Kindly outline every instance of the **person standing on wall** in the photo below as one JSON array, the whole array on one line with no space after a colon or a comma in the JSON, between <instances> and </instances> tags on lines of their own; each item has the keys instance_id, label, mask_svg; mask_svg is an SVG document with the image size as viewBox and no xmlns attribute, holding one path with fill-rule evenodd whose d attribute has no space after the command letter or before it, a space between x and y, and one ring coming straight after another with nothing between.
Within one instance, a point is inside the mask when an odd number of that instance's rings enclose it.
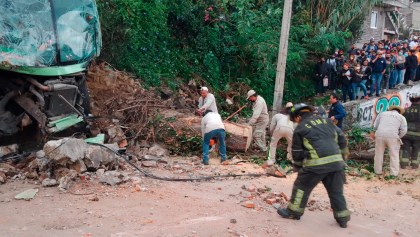
<instances>
[{"instance_id":1,"label":"person standing on wall","mask_svg":"<svg viewBox=\"0 0 420 237\"><path fill-rule=\"evenodd\" d=\"M253 114L248 123L248 125L253 126L253 138L254 142L258 148L262 151L267 152L266 139L266 129L269 122L269 118L267 106L264 98L259 95L253 90L249 90L247 93L247 100L253 103Z\"/></svg>"},{"instance_id":2,"label":"person standing on wall","mask_svg":"<svg viewBox=\"0 0 420 237\"><path fill-rule=\"evenodd\" d=\"M382 57L383 53L382 51L378 50L377 53L376 57L372 59L371 63L372 71L372 76L371 74L372 80L372 84L370 92L370 96L372 96L376 89L376 96L379 97L381 92L381 83L383 75L385 72L387 64L385 59Z\"/></svg>"}]
</instances>

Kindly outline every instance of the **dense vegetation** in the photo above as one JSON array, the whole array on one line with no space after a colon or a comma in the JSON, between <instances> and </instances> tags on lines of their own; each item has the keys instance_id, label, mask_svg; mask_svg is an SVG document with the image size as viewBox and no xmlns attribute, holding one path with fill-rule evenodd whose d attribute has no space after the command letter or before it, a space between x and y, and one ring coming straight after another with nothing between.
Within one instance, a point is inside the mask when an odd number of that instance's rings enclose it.
<instances>
[{"instance_id":1,"label":"dense vegetation","mask_svg":"<svg viewBox=\"0 0 420 237\"><path fill-rule=\"evenodd\" d=\"M253 88L265 97L268 103L272 103L283 6L283 0L97 0L101 17L104 46L102 57L120 69L131 71L143 79L146 85L154 86L165 83L174 88L180 81L173 78L182 78L186 83L194 75L199 76L216 91L234 90L234 83L241 83ZM314 58L332 53L337 48L345 48L347 42L359 33L365 14L378 0L294 0L293 5L293 14L290 34L285 87L285 101L295 101L314 94L314 89L311 79Z\"/></svg>"}]
</instances>

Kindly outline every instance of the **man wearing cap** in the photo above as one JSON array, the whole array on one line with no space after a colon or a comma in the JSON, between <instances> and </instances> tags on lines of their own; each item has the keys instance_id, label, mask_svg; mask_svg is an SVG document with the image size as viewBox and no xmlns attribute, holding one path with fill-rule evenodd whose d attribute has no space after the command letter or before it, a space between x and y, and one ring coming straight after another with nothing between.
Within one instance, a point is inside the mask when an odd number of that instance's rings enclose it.
<instances>
[{"instance_id":1,"label":"man wearing cap","mask_svg":"<svg viewBox=\"0 0 420 237\"><path fill-rule=\"evenodd\" d=\"M413 94L409 97L412 104L411 107L407 108L406 112L403 114L406 119L408 124L408 130L406 135L402 139L403 142L401 156L401 168L406 168L411 162L411 167L416 170L419 166L420 158L420 94Z\"/></svg>"},{"instance_id":2,"label":"man wearing cap","mask_svg":"<svg viewBox=\"0 0 420 237\"><path fill-rule=\"evenodd\" d=\"M259 149L263 151L267 151L266 140L266 129L269 122L269 118L267 106L265 100L260 96L253 90L249 90L247 94L247 99L253 103L253 114L250 119L248 124L254 127L253 132L253 138L255 143Z\"/></svg>"},{"instance_id":3,"label":"man wearing cap","mask_svg":"<svg viewBox=\"0 0 420 237\"><path fill-rule=\"evenodd\" d=\"M199 99L198 110L196 111L200 114L204 113L204 111L209 110L210 110L215 113L218 113L215 97L212 93L209 93L209 91L207 87L201 87L201 88L200 92L201 96Z\"/></svg>"},{"instance_id":4,"label":"man wearing cap","mask_svg":"<svg viewBox=\"0 0 420 237\"><path fill-rule=\"evenodd\" d=\"M347 207L343 191L344 179L344 171L345 163L342 156L343 151L347 149L347 142L343 133L338 127L334 126L330 120L313 114L313 108L303 103L294 106L291 110L290 119L298 124L294 131L293 138L292 153L294 169L298 170L298 175L293 185L292 194L287 208L278 208L277 213L284 218L294 219L299 220L304 213L311 191L315 188L318 183L322 182L328 193L334 217L338 224L343 228L347 228L347 223L350 219L350 213Z\"/></svg>"},{"instance_id":5,"label":"man wearing cap","mask_svg":"<svg viewBox=\"0 0 420 237\"><path fill-rule=\"evenodd\" d=\"M401 144L401 139L407 132L407 123L405 118L402 114L404 113L404 109L399 106L390 106L388 111L380 113L375 120L374 125L374 132L371 133L372 139L375 139L375 149L374 166L374 170L377 175L381 175L382 174L384 155L385 148L388 147L389 152L390 156L390 176L398 176L399 170L399 152Z\"/></svg>"},{"instance_id":6,"label":"man wearing cap","mask_svg":"<svg viewBox=\"0 0 420 237\"><path fill-rule=\"evenodd\" d=\"M226 159L225 129L223 122L220 115L210 110L206 110L203 114L204 115L201 121L201 128L203 139L203 164L208 166L209 162L209 156L208 158L210 141L213 137L217 139L219 144L219 153L221 157L221 161L224 162Z\"/></svg>"},{"instance_id":7,"label":"man wearing cap","mask_svg":"<svg viewBox=\"0 0 420 237\"><path fill-rule=\"evenodd\" d=\"M288 102L283 110L279 113L273 116L270 124L270 128L271 140L270 145L269 156L267 161L267 165L273 165L276 160L276 151L278 142L282 137L286 138L288 143L287 150L287 159L292 160L291 152L292 140L293 135L294 125L289 116L290 109L293 107L293 103Z\"/></svg>"}]
</instances>

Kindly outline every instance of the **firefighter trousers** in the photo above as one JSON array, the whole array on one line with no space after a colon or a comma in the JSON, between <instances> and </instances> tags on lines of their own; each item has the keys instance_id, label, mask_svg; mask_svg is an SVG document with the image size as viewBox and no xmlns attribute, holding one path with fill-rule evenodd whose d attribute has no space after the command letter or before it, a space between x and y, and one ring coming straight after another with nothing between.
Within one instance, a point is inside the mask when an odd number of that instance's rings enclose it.
<instances>
[{"instance_id":1,"label":"firefighter trousers","mask_svg":"<svg viewBox=\"0 0 420 237\"><path fill-rule=\"evenodd\" d=\"M336 171L327 173L319 174L302 170L301 168L294 183L291 198L288 206L288 210L295 215L301 216L304 212L306 206L311 192L319 182L322 182L328 193L335 220L339 220L346 221L350 220L350 212L348 211L346 202L343 191L344 179L344 170Z\"/></svg>"},{"instance_id":2,"label":"firefighter trousers","mask_svg":"<svg viewBox=\"0 0 420 237\"><path fill-rule=\"evenodd\" d=\"M401 151L401 159L400 164L402 169L406 167L411 163L412 168L416 168L415 169L419 167L420 155L420 137L416 137L406 136L402 139L403 143Z\"/></svg>"}]
</instances>

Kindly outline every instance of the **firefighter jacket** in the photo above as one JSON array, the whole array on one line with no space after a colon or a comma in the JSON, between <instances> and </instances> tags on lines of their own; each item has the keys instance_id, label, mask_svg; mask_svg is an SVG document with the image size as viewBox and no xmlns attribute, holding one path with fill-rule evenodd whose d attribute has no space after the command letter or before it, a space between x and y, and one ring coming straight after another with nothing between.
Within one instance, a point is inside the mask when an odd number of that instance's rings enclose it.
<instances>
[{"instance_id":1,"label":"firefighter jacket","mask_svg":"<svg viewBox=\"0 0 420 237\"><path fill-rule=\"evenodd\" d=\"M296 128L293 135L292 154L294 165L303 167L302 168L306 171L317 173L319 174L342 170L345 164L341 152L341 151L347 148L347 142L343 133L338 127L334 125L330 119L323 118L317 115L304 114L301 121Z\"/></svg>"},{"instance_id":2,"label":"firefighter jacket","mask_svg":"<svg viewBox=\"0 0 420 237\"><path fill-rule=\"evenodd\" d=\"M406 135L407 139L408 137L420 139L420 104L411 104L413 105L405 110L404 116L406 119L408 126L408 130Z\"/></svg>"}]
</instances>

